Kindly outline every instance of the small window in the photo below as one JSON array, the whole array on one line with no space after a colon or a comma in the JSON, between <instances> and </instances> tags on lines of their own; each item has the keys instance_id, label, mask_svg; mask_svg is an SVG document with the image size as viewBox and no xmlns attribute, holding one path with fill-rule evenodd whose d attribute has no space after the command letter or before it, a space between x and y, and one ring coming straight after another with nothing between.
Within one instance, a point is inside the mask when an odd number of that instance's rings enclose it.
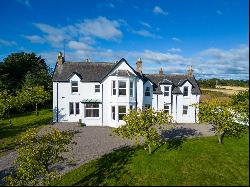
<instances>
[{"instance_id":1,"label":"small window","mask_svg":"<svg viewBox=\"0 0 250 187\"><path fill-rule=\"evenodd\" d=\"M112 95L116 95L116 81L112 81Z\"/></svg>"},{"instance_id":2,"label":"small window","mask_svg":"<svg viewBox=\"0 0 250 187\"><path fill-rule=\"evenodd\" d=\"M119 106L118 108L119 116L119 120L123 120L123 118L126 114L126 106Z\"/></svg>"},{"instance_id":3,"label":"small window","mask_svg":"<svg viewBox=\"0 0 250 187\"><path fill-rule=\"evenodd\" d=\"M112 119L115 120L115 106L112 106Z\"/></svg>"},{"instance_id":4,"label":"small window","mask_svg":"<svg viewBox=\"0 0 250 187\"><path fill-rule=\"evenodd\" d=\"M130 97L133 97L133 81L130 81Z\"/></svg>"},{"instance_id":5,"label":"small window","mask_svg":"<svg viewBox=\"0 0 250 187\"><path fill-rule=\"evenodd\" d=\"M185 85L183 95L186 96L188 96L188 87L186 86Z\"/></svg>"},{"instance_id":6,"label":"small window","mask_svg":"<svg viewBox=\"0 0 250 187\"><path fill-rule=\"evenodd\" d=\"M85 104L85 117L99 117L99 104L95 103L91 104Z\"/></svg>"},{"instance_id":7,"label":"small window","mask_svg":"<svg viewBox=\"0 0 250 187\"><path fill-rule=\"evenodd\" d=\"M146 87L145 96L150 96L150 87Z\"/></svg>"},{"instance_id":8,"label":"small window","mask_svg":"<svg viewBox=\"0 0 250 187\"><path fill-rule=\"evenodd\" d=\"M119 84L119 96L122 95L126 95L126 82L124 81L120 81L118 82Z\"/></svg>"},{"instance_id":9,"label":"small window","mask_svg":"<svg viewBox=\"0 0 250 187\"><path fill-rule=\"evenodd\" d=\"M70 101L69 106L70 115L74 114L74 106L72 102L71 103Z\"/></svg>"},{"instance_id":10,"label":"small window","mask_svg":"<svg viewBox=\"0 0 250 187\"><path fill-rule=\"evenodd\" d=\"M169 105L165 104L164 105L164 112L169 114Z\"/></svg>"},{"instance_id":11,"label":"small window","mask_svg":"<svg viewBox=\"0 0 250 187\"><path fill-rule=\"evenodd\" d=\"M145 104L145 108L150 108L152 106L149 104Z\"/></svg>"},{"instance_id":12,"label":"small window","mask_svg":"<svg viewBox=\"0 0 250 187\"><path fill-rule=\"evenodd\" d=\"M100 85L95 85L95 90L96 94L98 92L100 92Z\"/></svg>"},{"instance_id":13,"label":"small window","mask_svg":"<svg viewBox=\"0 0 250 187\"><path fill-rule=\"evenodd\" d=\"M187 115L188 110L188 106L183 106L183 115Z\"/></svg>"},{"instance_id":14,"label":"small window","mask_svg":"<svg viewBox=\"0 0 250 187\"><path fill-rule=\"evenodd\" d=\"M80 112L79 103L75 103L75 108L76 114L79 114Z\"/></svg>"},{"instance_id":15,"label":"small window","mask_svg":"<svg viewBox=\"0 0 250 187\"><path fill-rule=\"evenodd\" d=\"M76 81L72 81L71 83L72 93L77 93L78 91L78 82Z\"/></svg>"},{"instance_id":16,"label":"small window","mask_svg":"<svg viewBox=\"0 0 250 187\"><path fill-rule=\"evenodd\" d=\"M164 86L164 96L169 96L169 86Z\"/></svg>"}]
</instances>

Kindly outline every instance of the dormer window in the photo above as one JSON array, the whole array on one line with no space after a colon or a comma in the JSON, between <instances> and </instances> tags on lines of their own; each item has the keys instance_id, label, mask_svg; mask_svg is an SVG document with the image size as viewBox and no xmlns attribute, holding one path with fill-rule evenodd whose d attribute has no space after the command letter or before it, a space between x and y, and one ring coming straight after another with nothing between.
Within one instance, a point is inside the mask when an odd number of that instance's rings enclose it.
<instances>
[{"instance_id":1,"label":"dormer window","mask_svg":"<svg viewBox=\"0 0 250 187\"><path fill-rule=\"evenodd\" d=\"M169 86L164 86L164 96L169 96Z\"/></svg>"},{"instance_id":2,"label":"dormer window","mask_svg":"<svg viewBox=\"0 0 250 187\"><path fill-rule=\"evenodd\" d=\"M71 87L72 93L78 93L78 81L72 81L71 83Z\"/></svg>"},{"instance_id":3,"label":"dormer window","mask_svg":"<svg viewBox=\"0 0 250 187\"><path fill-rule=\"evenodd\" d=\"M99 93L100 91L100 85L95 85L95 93Z\"/></svg>"},{"instance_id":4,"label":"dormer window","mask_svg":"<svg viewBox=\"0 0 250 187\"><path fill-rule=\"evenodd\" d=\"M183 96L188 96L188 86L186 86L184 87Z\"/></svg>"},{"instance_id":5,"label":"dormer window","mask_svg":"<svg viewBox=\"0 0 250 187\"><path fill-rule=\"evenodd\" d=\"M146 87L145 96L150 96L150 87Z\"/></svg>"}]
</instances>

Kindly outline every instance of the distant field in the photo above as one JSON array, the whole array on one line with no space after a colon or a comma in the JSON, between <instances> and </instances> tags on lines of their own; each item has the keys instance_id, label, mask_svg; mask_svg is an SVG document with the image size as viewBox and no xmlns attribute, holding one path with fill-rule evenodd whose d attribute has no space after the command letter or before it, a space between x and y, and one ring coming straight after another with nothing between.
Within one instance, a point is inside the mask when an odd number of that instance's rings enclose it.
<instances>
[{"instance_id":1,"label":"distant field","mask_svg":"<svg viewBox=\"0 0 250 187\"><path fill-rule=\"evenodd\" d=\"M222 92L224 94L228 95L232 95L237 92L244 90L248 90L249 88L244 87L228 86L217 86L216 89L208 88L201 88L201 92L202 90L206 90L218 92Z\"/></svg>"}]
</instances>

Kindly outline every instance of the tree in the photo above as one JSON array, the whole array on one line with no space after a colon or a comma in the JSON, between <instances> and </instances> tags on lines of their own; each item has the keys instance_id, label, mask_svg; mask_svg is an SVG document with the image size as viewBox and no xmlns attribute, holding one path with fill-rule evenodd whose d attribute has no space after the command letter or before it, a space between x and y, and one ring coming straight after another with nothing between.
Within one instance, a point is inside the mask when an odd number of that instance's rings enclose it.
<instances>
[{"instance_id":1,"label":"tree","mask_svg":"<svg viewBox=\"0 0 250 187\"><path fill-rule=\"evenodd\" d=\"M199 107L199 112L198 116L200 122L204 122L211 123L214 127L215 132L218 136L218 143L223 143L223 138L226 136L230 136L241 137L241 135L245 132L246 126L243 125L237 122L238 113L234 111L230 100L223 100L216 97L214 97L210 99L204 99L202 103L201 103L197 106L197 104L194 106L198 107Z\"/></svg>"},{"instance_id":2,"label":"tree","mask_svg":"<svg viewBox=\"0 0 250 187\"><path fill-rule=\"evenodd\" d=\"M16 104L15 97L11 95L8 91L5 90L0 92L0 118L9 117L10 110L14 108L15 108Z\"/></svg>"},{"instance_id":3,"label":"tree","mask_svg":"<svg viewBox=\"0 0 250 187\"><path fill-rule=\"evenodd\" d=\"M19 93L18 91L17 97L21 98L18 100L22 100L24 105L30 105L28 104L35 106L36 113L38 116L38 111L37 113L38 108L38 104L42 104L48 100L50 99L50 93L44 90L43 86L37 86L33 87L24 87Z\"/></svg>"},{"instance_id":4,"label":"tree","mask_svg":"<svg viewBox=\"0 0 250 187\"><path fill-rule=\"evenodd\" d=\"M13 53L4 59L2 63L0 63L0 88L1 90L5 89L6 90L15 91L22 88L22 85L25 78L26 73L29 72L34 75L35 75L37 80L41 79L44 77L39 77L39 72L43 71L46 72L46 76L50 77L49 73L49 69L45 62L45 60L41 58L41 56L37 57L35 53L26 53L22 52L20 53ZM45 86L46 88L46 85L42 85L40 86Z\"/></svg>"},{"instance_id":5,"label":"tree","mask_svg":"<svg viewBox=\"0 0 250 187\"><path fill-rule=\"evenodd\" d=\"M17 165L17 170L9 176L5 177L5 181L12 186L48 185L51 181L55 179L57 175L57 171L51 167L55 164L63 162L65 159L61 154L69 151L69 147L66 147L72 143L73 133L70 131L65 131L61 132L54 128L52 128L42 135L38 135L38 130L34 129L29 129L26 133L22 135L19 141L18 156L14 163Z\"/></svg>"},{"instance_id":6,"label":"tree","mask_svg":"<svg viewBox=\"0 0 250 187\"><path fill-rule=\"evenodd\" d=\"M150 109L139 110L141 109L135 110L131 110L128 115L124 116L123 119L126 123L126 124L121 126L117 128L113 131L116 135L133 140L138 144L139 144L139 142L143 137L145 145L145 149L148 149L150 155L151 153L151 145L156 145L160 143L160 135L158 131L158 128L160 131L163 127L167 127L171 119L171 116L170 116L166 113L162 111L158 112L153 111L152 108L148 108Z\"/></svg>"}]
</instances>

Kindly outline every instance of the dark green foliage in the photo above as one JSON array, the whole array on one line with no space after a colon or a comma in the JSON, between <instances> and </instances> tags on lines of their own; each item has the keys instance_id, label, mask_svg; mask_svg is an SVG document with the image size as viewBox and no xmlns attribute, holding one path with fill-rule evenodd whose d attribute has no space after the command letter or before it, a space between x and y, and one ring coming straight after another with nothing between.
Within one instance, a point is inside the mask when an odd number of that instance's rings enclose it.
<instances>
[{"instance_id":1,"label":"dark green foliage","mask_svg":"<svg viewBox=\"0 0 250 187\"><path fill-rule=\"evenodd\" d=\"M216 88L216 84L222 86L236 86L245 87L249 87L249 80L235 80L231 79L229 80L213 78L211 79L203 79L197 80L200 87L205 88Z\"/></svg>"},{"instance_id":2,"label":"dark green foliage","mask_svg":"<svg viewBox=\"0 0 250 187\"><path fill-rule=\"evenodd\" d=\"M19 53L13 53L4 59L2 63L0 63L0 90L6 89L5 90L15 91L22 88L22 85L25 80L25 77L28 72L30 75L34 75L35 80L38 80L37 84L43 84L46 88L50 88L49 87L50 82L46 82L44 81L50 80L51 76L49 73L49 69L45 62L46 61L39 56L38 58L35 53L27 53L23 52ZM42 80L45 78L46 76L46 80ZM43 79L41 80L38 79Z\"/></svg>"},{"instance_id":3,"label":"dark green foliage","mask_svg":"<svg viewBox=\"0 0 250 187\"><path fill-rule=\"evenodd\" d=\"M67 145L71 144L73 136L73 132L69 131L65 131L61 132L55 128L51 128L42 134L38 134L38 129L30 129L24 134L21 137L18 141L19 143L18 152L18 156L14 163L18 166L15 172L4 178L10 186L17 186L44 185L48 185L51 181L57 177L57 170L50 168L55 164L63 162L65 159L61 154L69 151Z\"/></svg>"}]
</instances>

